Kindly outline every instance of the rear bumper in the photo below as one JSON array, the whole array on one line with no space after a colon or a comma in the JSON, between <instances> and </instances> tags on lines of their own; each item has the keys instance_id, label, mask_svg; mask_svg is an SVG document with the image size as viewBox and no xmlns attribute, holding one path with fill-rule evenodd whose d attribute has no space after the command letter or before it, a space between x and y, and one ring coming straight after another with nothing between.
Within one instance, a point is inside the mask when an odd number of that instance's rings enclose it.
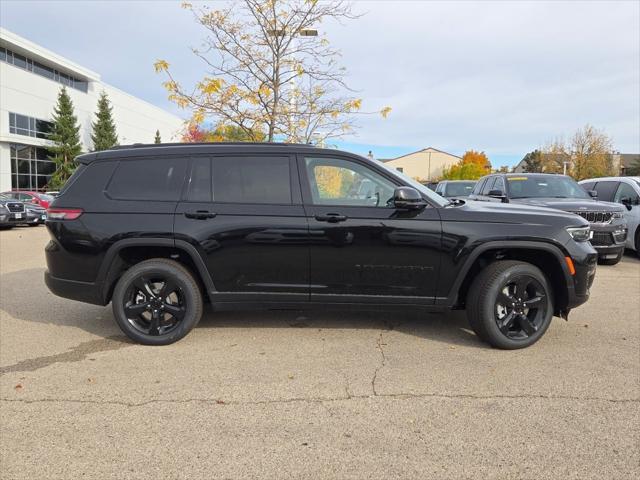
<instances>
[{"instance_id":1,"label":"rear bumper","mask_svg":"<svg viewBox=\"0 0 640 480\"><path fill-rule=\"evenodd\" d=\"M52 276L49 271L45 271L44 276L45 283L51 292L56 295L61 297L83 302L98 305L105 305L102 298L100 285L95 283L76 281L57 278Z\"/></svg>"}]
</instances>

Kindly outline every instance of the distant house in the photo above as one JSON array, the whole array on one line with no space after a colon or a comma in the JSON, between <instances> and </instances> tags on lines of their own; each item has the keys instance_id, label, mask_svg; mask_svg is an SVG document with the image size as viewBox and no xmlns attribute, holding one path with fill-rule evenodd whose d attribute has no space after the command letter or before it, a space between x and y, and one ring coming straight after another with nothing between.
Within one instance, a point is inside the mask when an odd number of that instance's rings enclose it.
<instances>
[{"instance_id":1,"label":"distant house","mask_svg":"<svg viewBox=\"0 0 640 480\"><path fill-rule=\"evenodd\" d=\"M640 160L640 154L614 154L614 161L616 156L619 157L617 163L620 173L621 177L622 176L628 175L627 171L632 167L634 167Z\"/></svg>"},{"instance_id":2,"label":"distant house","mask_svg":"<svg viewBox=\"0 0 640 480\"><path fill-rule=\"evenodd\" d=\"M413 178L425 181L430 181L441 177L445 168L448 168L460 162L461 157L430 147L424 149L395 158L391 159L381 159L381 161L394 168Z\"/></svg>"}]
</instances>

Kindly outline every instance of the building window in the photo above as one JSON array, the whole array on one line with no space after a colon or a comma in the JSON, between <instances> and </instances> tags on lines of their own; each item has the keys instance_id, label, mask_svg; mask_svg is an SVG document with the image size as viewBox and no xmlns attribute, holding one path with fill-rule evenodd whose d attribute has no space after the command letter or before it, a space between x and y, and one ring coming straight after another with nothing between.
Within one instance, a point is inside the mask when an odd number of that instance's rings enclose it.
<instances>
[{"instance_id":1,"label":"building window","mask_svg":"<svg viewBox=\"0 0 640 480\"><path fill-rule=\"evenodd\" d=\"M9 112L9 129L10 133L40 138L47 138L51 132L53 127L53 123L27 116Z\"/></svg>"},{"instance_id":2,"label":"building window","mask_svg":"<svg viewBox=\"0 0 640 480\"><path fill-rule=\"evenodd\" d=\"M12 189L21 190L44 190L52 175L55 171L55 163L49 159L47 149L40 147L18 144L10 144Z\"/></svg>"},{"instance_id":3,"label":"building window","mask_svg":"<svg viewBox=\"0 0 640 480\"><path fill-rule=\"evenodd\" d=\"M8 49L0 47L0 60L15 66L34 73L40 76L48 78L64 85L68 86L86 93L88 90L88 82L61 72L22 55L16 53Z\"/></svg>"}]
</instances>

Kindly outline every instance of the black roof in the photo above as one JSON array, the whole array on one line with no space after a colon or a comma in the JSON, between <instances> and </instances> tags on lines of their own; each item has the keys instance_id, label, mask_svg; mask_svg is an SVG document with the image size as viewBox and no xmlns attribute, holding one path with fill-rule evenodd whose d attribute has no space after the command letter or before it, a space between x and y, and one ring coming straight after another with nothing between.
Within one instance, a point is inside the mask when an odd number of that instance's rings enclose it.
<instances>
[{"instance_id":1,"label":"black roof","mask_svg":"<svg viewBox=\"0 0 640 480\"><path fill-rule=\"evenodd\" d=\"M179 155L184 155L214 153L235 153L239 152L251 154L264 153L281 153L285 154L298 153L347 153L332 149L325 149L306 144L245 142L208 142L206 143L172 143L120 145L107 150L83 154L77 157L78 162L85 164L98 160L113 158L123 159L129 157L151 156L160 154Z\"/></svg>"}]
</instances>

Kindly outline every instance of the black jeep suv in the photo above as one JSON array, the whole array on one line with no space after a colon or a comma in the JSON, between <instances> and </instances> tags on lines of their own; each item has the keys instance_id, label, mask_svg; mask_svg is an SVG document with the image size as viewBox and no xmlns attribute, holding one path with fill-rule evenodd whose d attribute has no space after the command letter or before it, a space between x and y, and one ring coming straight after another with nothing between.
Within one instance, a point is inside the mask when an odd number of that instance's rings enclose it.
<instances>
[{"instance_id":1,"label":"black jeep suv","mask_svg":"<svg viewBox=\"0 0 640 480\"><path fill-rule=\"evenodd\" d=\"M545 333L553 315L567 317L569 310L587 301L594 276L597 254L588 241L590 230L587 220L561 211L516 205L451 202L383 164L353 154L301 145L271 144L167 144L124 147L78 156L79 167L49 208L47 225L52 238L46 247L48 269L44 279L54 294L103 306L111 301L116 322L129 337L143 344L169 344L183 337L197 324L203 312L203 297L217 310L249 308L299 309L327 307L377 309L382 307L439 310L466 308L471 326L480 337L497 348L514 349L531 345Z\"/></svg>"},{"instance_id":2,"label":"black jeep suv","mask_svg":"<svg viewBox=\"0 0 640 480\"><path fill-rule=\"evenodd\" d=\"M624 217L624 208L619 204L597 201L597 193L588 194L574 179L564 175L530 173L524 174L494 174L479 179L469 199L473 200L523 204L558 209L579 215L589 221L592 232L590 241L598 253L598 262L608 265L614 265L620 262L624 253L625 243L627 236L627 223Z\"/></svg>"}]
</instances>

